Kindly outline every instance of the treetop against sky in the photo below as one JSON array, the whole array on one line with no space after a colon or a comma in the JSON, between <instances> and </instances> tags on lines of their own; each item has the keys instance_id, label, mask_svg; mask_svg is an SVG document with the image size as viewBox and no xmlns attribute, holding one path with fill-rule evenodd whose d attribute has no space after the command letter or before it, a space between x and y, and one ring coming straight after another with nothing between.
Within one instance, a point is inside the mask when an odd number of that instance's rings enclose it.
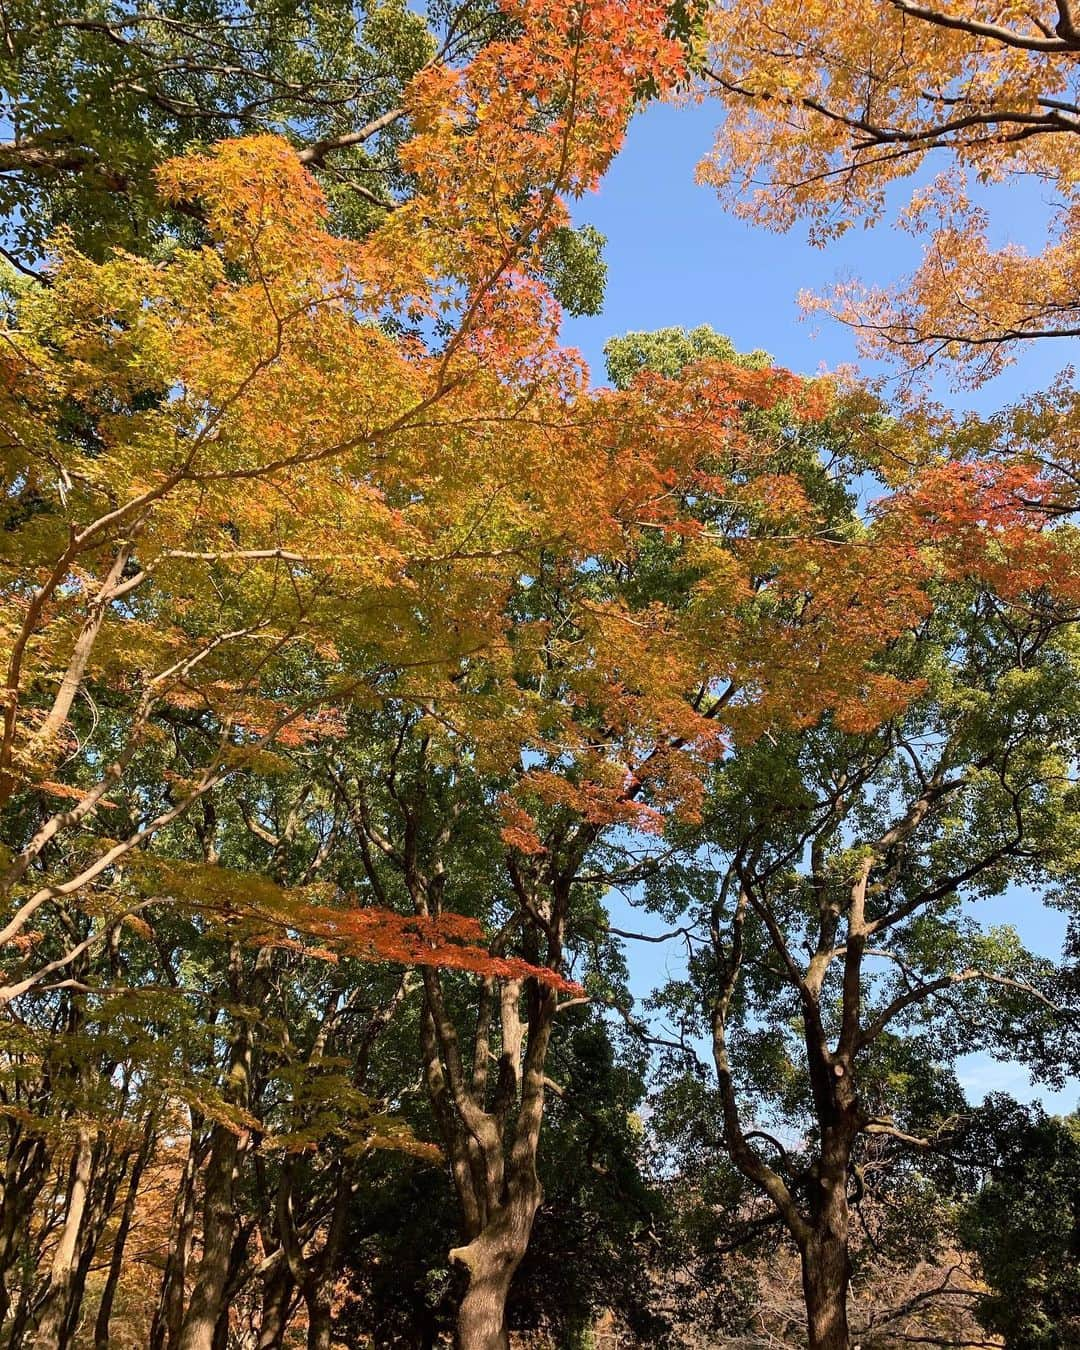
<instances>
[{"instance_id":1,"label":"treetop against sky","mask_svg":"<svg viewBox=\"0 0 1080 1350\"><path fill-rule=\"evenodd\" d=\"M803 316L797 300L801 291L824 295L845 272L869 282L890 280L917 265L923 244L885 219L867 230L857 226L824 248L811 242L797 225L781 234L746 224L716 201L712 186L695 181L695 169L715 137L717 108L707 99L645 108L631 121L626 144L597 191L574 205L575 219L593 225L605 236L604 255L608 269L603 308L597 315L567 317L563 330L567 340L581 349L597 382L606 378L605 346L614 335L668 327L692 329L704 324L730 336L739 351L759 346L784 365L810 371L847 365L860 358L852 328L822 315ZM1033 343L983 386L956 395L961 406L988 413L1047 387L1080 353L1079 340L1065 337L1052 343ZM1021 183L986 191L995 241L1037 248L1044 238L1047 199L1037 185ZM1059 956L1065 935L1066 917L1022 889L978 907L984 921L1015 924L1027 942L1045 955ZM1074 1082L1057 1091L1031 1081L1023 1065L997 1062L980 1052L963 1063L962 1080L976 1098L1003 1089L1060 1110L1074 1109L1078 1091ZM677 977L685 967L680 945L636 944L630 950L632 988L643 998L663 979ZM656 933L666 929L661 921L613 896L621 927ZM891 386L897 377L894 364L883 360L865 363ZM932 380L936 397L949 398L946 371ZM889 188L888 201L901 204L906 187ZM879 497L882 489L869 480L868 495Z\"/></svg>"}]
</instances>

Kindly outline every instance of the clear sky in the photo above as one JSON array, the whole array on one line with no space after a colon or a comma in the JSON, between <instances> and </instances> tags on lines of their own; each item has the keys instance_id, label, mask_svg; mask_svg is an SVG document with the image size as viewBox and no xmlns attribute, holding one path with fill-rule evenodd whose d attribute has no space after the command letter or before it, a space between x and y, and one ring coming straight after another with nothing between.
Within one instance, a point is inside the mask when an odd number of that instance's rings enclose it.
<instances>
[{"instance_id":1,"label":"clear sky","mask_svg":"<svg viewBox=\"0 0 1080 1350\"><path fill-rule=\"evenodd\" d=\"M652 106L633 121L626 145L598 193L575 205L576 222L594 224L607 238L608 281L604 310L598 317L567 319L563 337L586 355L596 383L604 382L602 347L607 338L630 331L707 324L730 336L739 350L764 348L782 365L805 374L857 360L854 336L848 329L818 316L802 320L796 298L800 290L824 291L850 274L879 285L899 278L918 263L920 242L884 223L868 231L858 226L825 249L810 248L797 230L782 236L748 225L724 209L711 189L694 184L694 167L710 145L720 108L708 102L681 107ZM1049 340L1033 344L1015 366L978 391L949 392L942 381L936 391L954 406L988 412L1048 384L1063 367L1080 361L1080 343ZM989 1091L1006 1090L1025 1100L1039 1098L1055 1112L1077 1108L1080 1085L1073 1084L1057 1095L1031 1083L1024 1068L975 1053L960 1063L961 1080L974 1101ZM1061 914L1045 909L1035 896L1015 892L975 910L987 923L1012 923L1035 951L1058 955L1064 927ZM1035 189L1010 187L991 198L993 241L1039 246L1049 211ZM680 969L680 949L631 942L632 988L638 998ZM612 896L614 925L641 931L660 931L661 927Z\"/></svg>"},{"instance_id":2,"label":"clear sky","mask_svg":"<svg viewBox=\"0 0 1080 1350\"><path fill-rule=\"evenodd\" d=\"M724 209L712 189L694 184L695 165L711 145L720 105L708 101L681 107L653 105L633 121L626 144L599 191L574 205L577 222L594 224L607 238L608 288L604 312L597 317L567 320L564 337L586 354L597 382L603 382L602 346L608 337L631 330L706 323L729 335L739 349L765 348L781 365L808 374L857 359L853 333L819 315L803 321L795 298L801 290L825 292L838 280L854 275L877 285L899 278L918 263L921 244L912 236L883 224L868 230L857 225L825 249L811 248L797 228L784 236L750 225ZM1047 340L1032 344L1019 364L984 389L953 396L959 405L987 412L1047 383L1063 366L1080 361L1080 344L1074 340ZM993 240L1039 247L1049 211L1036 188L1013 184L989 197Z\"/></svg>"}]
</instances>

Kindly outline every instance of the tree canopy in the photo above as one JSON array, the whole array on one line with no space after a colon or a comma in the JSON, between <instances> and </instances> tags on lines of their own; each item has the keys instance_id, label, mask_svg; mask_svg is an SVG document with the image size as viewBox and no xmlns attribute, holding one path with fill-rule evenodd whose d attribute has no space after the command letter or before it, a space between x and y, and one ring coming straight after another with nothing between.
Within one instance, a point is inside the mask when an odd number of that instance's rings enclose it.
<instances>
[{"instance_id":1,"label":"tree canopy","mask_svg":"<svg viewBox=\"0 0 1080 1350\"><path fill-rule=\"evenodd\" d=\"M1075 337L1075 136L1079 127L1075 75L1080 36L1069 0L1028 5L916 4L903 0L866 0L848 8L842 24L829 4L764 5L749 22L741 5L709 5L703 80L724 102L724 116L715 147L699 168L701 177L736 198L738 209L766 225L786 229L803 218L822 244L860 221L874 222L886 214L928 239L923 261L905 285L866 288L858 282L842 287L829 303L833 311L858 326L870 351L897 350L913 367L944 356L965 381L978 381L999 370L1020 343L1036 338ZM992 185L1028 180L1044 185L1055 205L1046 212L1047 246L1040 254L992 243ZM893 186L910 179L912 188L900 212Z\"/></svg>"},{"instance_id":2,"label":"tree canopy","mask_svg":"<svg viewBox=\"0 0 1080 1350\"><path fill-rule=\"evenodd\" d=\"M393 1345L508 1350L512 1335L581 1346L607 1331L642 1347L721 1337L830 1350L908 1343L1064 1347L1075 1315L1075 1126L1002 1098L968 1103L955 1064L976 1047L1057 1083L1077 1072L1078 965L1025 947L1022 906L1048 903L1078 913L1076 399L1071 376L988 419L908 399L892 407L856 377L801 377L705 325L611 337L605 387L563 338L563 312L598 313L607 281L599 232L575 222L647 101L718 91L726 117L703 175L725 188L766 174L742 209L781 227L808 216L819 240L884 210L889 186L941 152L953 176L917 185L904 219L930 232L925 265L903 293L843 296L840 309L913 365L944 358L971 381L996 370L1021 340L1073 332L1069 283L1073 23L1067 6L987 16L868 1L838 24L834 10L608 0L403 4L185 3L4 8L0 449L3 466L0 649L0 1337L11 1350L274 1350ZM992 251L971 185L1035 172L1067 200L1058 237L1039 258ZM679 943L663 983L637 1002L627 943ZM613 921L618 895L669 929L639 933ZM980 904L1006 900L1016 925L982 923Z\"/></svg>"}]
</instances>

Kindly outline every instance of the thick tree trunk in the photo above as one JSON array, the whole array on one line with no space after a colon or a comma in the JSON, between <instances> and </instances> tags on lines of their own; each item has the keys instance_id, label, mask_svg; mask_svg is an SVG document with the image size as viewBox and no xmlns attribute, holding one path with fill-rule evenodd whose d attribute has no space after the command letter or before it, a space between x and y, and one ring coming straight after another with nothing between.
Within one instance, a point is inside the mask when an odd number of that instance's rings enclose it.
<instances>
[{"instance_id":1,"label":"thick tree trunk","mask_svg":"<svg viewBox=\"0 0 1080 1350\"><path fill-rule=\"evenodd\" d=\"M32 1344L34 1350L60 1350L65 1339L62 1334L75 1275L79 1236L85 1213L90 1180L93 1145L91 1133L86 1127L80 1127L73 1161L66 1216L53 1259L48 1286Z\"/></svg>"},{"instance_id":2,"label":"thick tree trunk","mask_svg":"<svg viewBox=\"0 0 1080 1350\"><path fill-rule=\"evenodd\" d=\"M525 1186L491 1217L481 1232L468 1245L451 1250L451 1259L463 1267L467 1275L467 1286L458 1310L456 1336L457 1350L509 1350L509 1337L506 1322L506 1307L513 1277L527 1249L535 1216L543 1194L533 1174L533 1185Z\"/></svg>"},{"instance_id":3,"label":"thick tree trunk","mask_svg":"<svg viewBox=\"0 0 1080 1350\"><path fill-rule=\"evenodd\" d=\"M224 1295L229 1272L236 1223L233 1201L233 1181L238 1159L238 1139L233 1130L218 1124L213 1131L205 1185L203 1249L195 1284L179 1341L180 1350L213 1350L215 1330L224 1305Z\"/></svg>"},{"instance_id":4,"label":"thick tree trunk","mask_svg":"<svg viewBox=\"0 0 1080 1350\"><path fill-rule=\"evenodd\" d=\"M516 1264L512 1265L504 1258L496 1254L490 1260L477 1258L470 1264L467 1289L458 1310L456 1333L456 1350L509 1350L509 1339L505 1315L510 1285Z\"/></svg>"},{"instance_id":5,"label":"thick tree trunk","mask_svg":"<svg viewBox=\"0 0 1080 1350\"><path fill-rule=\"evenodd\" d=\"M228 1350L231 1318L230 1318L229 1301L226 1296L223 1300L223 1305L214 1329L212 1345L214 1350Z\"/></svg>"},{"instance_id":6,"label":"thick tree trunk","mask_svg":"<svg viewBox=\"0 0 1080 1350\"><path fill-rule=\"evenodd\" d=\"M810 1350L850 1350L850 1337L847 1316L847 1302L849 1278L849 1260L846 1240L838 1240L835 1235L815 1236L802 1253L802 1278L807 1310L808 1342Z\"/></svg>"},{"instance_id":7,"label":"thick tree trunk","mask_svg":"<svg viewBox=\"0 0 1080 1350\"><path fill-rule=\"evenodd\" d=\"M282 1258L264 1278L260 1324L256 1350L281 1350L287 1326L290 1302L295 1285L286 1262Z\"/></svg>"},{"instance_id":8,"label":"thick tree trunk","mask_svg":"<svg viewBox=\"0 0 1080 1350\"><path fill-rule=\"evenodd\" d=\"M332 1340L332 1323L331 1308L328 1300L320 1291L307 1299L308 1321L307 1350L331 1350Z\"/></svg>"}]
</instances>

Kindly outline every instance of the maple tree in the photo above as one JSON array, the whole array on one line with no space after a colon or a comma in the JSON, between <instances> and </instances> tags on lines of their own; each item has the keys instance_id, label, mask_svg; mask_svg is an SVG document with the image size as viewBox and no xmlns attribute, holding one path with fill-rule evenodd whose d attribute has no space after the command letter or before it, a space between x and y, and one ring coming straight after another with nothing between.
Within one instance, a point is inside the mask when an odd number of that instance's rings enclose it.
<instances>
[{"instance_id":1,"label":"maple tree","mask_svg":"<svg viewBox=\"0 0 1080 1350\"><path fill-rule=\"evenodd\" d=\"M498 958L516 942L528 960L564 972L595 918L594 887L631 880L638 872L620 839L650 839L670 827L694 835L711 767L736 745L815 724L827 709L850 734L867 731L903 708L921 686L873 663L885 642L917 625L927 612L930 568L896 521L865 531L823 515L806 525L814 494L844 504L818 453L827 395L755 360L741 363L719 343L718 356L681 367L673 378L645 374L597 400L601 433L618 408L624 434L631 410L664 432L641 437L671 457L662 495L634 508L635 531L612 556L544 560L537 574L523 579L512 640L521 708L516 711L505 689L489 724L474 703L462 722L463 694L491 683L482 657L468 659L453 703L435 698L421 711L399 710L368 753L370 765L340 783L376 895L402 894L424 918L486 903ZM481 983L472 998L429 964L423 970L422 1038L428 1093L451 1166L465 1240L452 1255L469 1273L457 1331L462 1345L506 1345L505 1307L541 1201L537 1172L550 1041L562 1008L574 1006L554 985ZM882 577L867 598L867 577Z\"/></svg>"},{"instance_id":2,"label":"maple tree","mask_svg":"<svg viewBox=\"0 0 1080 1350\"><path fill-rule=\"evenodd\" d=\"M170 216L153 190L153 169L177 153L237 135L277 133L293 142L304 163L317 171L330 197L337 231L366 233L408 188L396 154L410 127L404 92L411 78L430 61L460 65L507 23L498 4L431 5L422 17L397 0L362 5L282 3L132 6L107 3L90 8L58 0L45 5L9 5L1 16L0 87L8 128L0 149L5 249L14 266L34 272L41 247L60 222L72 230L83 252L104 256L117 244L145 253L170 232L183 232L185 216Z\"/></svg>"},{"instance_id":3,"label":"maple tree","mask_svg":"<svg viewBox=\"0 0 1080 1350\"><path fill-rule=\"evenodd\" d=\"M592 6L569 17L561 6L507 7L516 22L514 39L488 46L466 70L426 69L408 90L415 134L400 154L417 190L381 227L356 244L329 232L324 200L291 147L271 136L234 141L162 166L156 178L167 201L196 204L210 242L146 260L124 253L93 263L59 237L48 287L25 289L4 335L4 408L7 505L6 684L0 787L13 842L5 858L5 1004L74 986L79 1006L87 960L139 927L139 916L172 905L227 935L238 911L259 919L258 954L250 968L233 936L226 988L257 1007L268 986L283 929L303 929L367 959L471 965L513 978L534 967L491 961L474 923L417 924L298 904L268 912L278 892L220 869L211 851L202 867L177 866L162 836L227 781L272 772L283 748L336 734L344 708L374 706L390 686L398 698L429 699L466 652L500 644L502 596L538 543L573 535L573 513L610 492L579 440L554 434L581 379L575 359L556 348L557 307L540 278L545 243L567 220L560 194L587 190L616 149L639 82L678 68L678 49L662 34L663 8ZM170 1304L169 1338L190 1349L211 1344L225 1301L235 1224L230 1197L251 1101L251 1019L235 1015L206 1153L202 1251L186 1307ZM36 1344L67 1336L80 1298L79 1252L92 1254L86 1207L102 1133L84 1116L75 1143L61 1242L33 1311ZM317 1281L291 1258L290 1271L312 1307L323 1300ZM192 718L197 728L171 762L166 748ZM171 1288L184 1300L182 1265Z\"/></svg>"},{"instance_id":4,"label":"maple tree","mask_svg":"<svg viewBox=\"0 0 1080 1350\"><path fill-rule=\"evenodd\" d=\"M357 245L328 233L322 197L288 147L269 138L225 143L211 155L166 163L158 177L167 198L199 201L217 244L152 262L124 255L93 265L60 242L53 284L25 294L5 339L5 416L11 544L1 797L31 787L76 802L52 815L9 862L5 886L20 886L55 835L74 829L114 792L162 704L205 708L220 728L220 745L168 808L83 866L69 882L38 884L18 903L2 937L16 940L42 905L89 884L275 739L323 733L316 688L307 706L283 705L268 692L301 642L350 698L386 669L429 668L482 641L534 523L566 510L581 454L572 445L562 472L544 471L551 498L508 494L505 487L565 448L542 434L545 407L557 409L578 379L573 362L554 348L555 305L534 276L545 234L565 218L558 191L587 189L619 142L613 108L630 100L638 70L670 53L661 37L642 45L660 14L646 7L640 25L589 29L589 58L581 58L583 32L558 49L558 16L533 7L518 41L489 47L465 74L431 69L415 82L411 98L421 128L402 155L421 185L412 201ZM55 785L48 774L73 749L62 734L88 674L126 682L135 663L146 671L123 748L91 785ZM538 44L578 82L573 107L521 139L517 156L501 155L509 120L534 117L532 97L558 108L564 95L551 68L543 92L525 82ZM418 336L396 343L372 321L389 308L449 326L445 340L429 353ZM485 109L467 135L461 130L473 104ZM461 430L480 426L467 456ZM57 692L46 697L51 671L61 671ZM5 994L30 988L24 975Z\"/></svg>"},{"instance_id":5,"label":"maple tree","mask_svg":"<svg viewBox=\"0 0 1080 1350\"><path fill-rule=\"evenodd\" d=\"M613 831L658 832L670 815L694 817L703 774L737 725L750 729L818 716L820 706L847 702L853 688L890 706L900 692L883 679L875 689L839 641L827 660L798 641L800 603L785 607L783 584L802 589L809 560L802 539L772 560L782 579L757 612L750 602L752 566L738 556L741 532L778 483L758 462L770 453L744 425L749 408L822 395L772 368L754 371L714 360L681 381L657 379L629 391L611 391L579 411L602 446L637 430L627 480L619 479L619 461L607 454L605 482L630 524L611 540L611 555L550 555L521 583L510 637L517 694L505 687L493 703L491 670L481 655L464 663L454 700L433 697L423 709L398 708L367 753L368 766L337 783L360 841L369 883L383 906L397 893L426 921L486 903L491 912L493 974L505 969L508 946L515 943L529 962L567 975L581 913L590 913L595 852ZM461 1345L505 1346L509 1286L525 1253L542 1196L537 1172L551 1039L561 1010L577 1003L573 989L527 976L498 987L490 973L469 996L430 961L423 967L422 1042L427 1088L460 1205L463 1240L452 1254L469 1278L457 1325ZM915 588L875 616L881 625L909 622ZM661 591L657 552L683 558L681 582ZM716 509L711 534L686 502L707 495ZM671 460L659 478L638 448L654 444ZM760 652L772 640L774 664L764 675Z\"/></svg>"},{"instance_id":6,"label":"maple tree","mask_svg":"<svg viewBox=\"0 0 1080 1350\"><path fill-rule=\"evenodd\" d=\"M515 19L497 0L440 0L418 15L400 0L370 0L361 7L334 2L314 8L296 0L201 6L163 4L147 9L106 3L93 10L59 0L46 6L8 6L0 17L0 101L6 110L10 139L0 141L0 289L8 290L26 278L37 279L50 234L61 225L82 253L101 259L119 245L135 253L153 255L168 239L200 240L203 232L198 202L164 203L154 186L154 172L167 158L237 135L276 134L288 140L325 192L334 234L363 237L410 196L415 186L398 153L414 129L407 90L415 75L433 65L459 70L486 44L508 36ZM603 287L602 236L594 229L566 224L548 232L544 271L559 301L573 313L596 312Z\"/></svg>"},{"instance_id":7,"label":"maple tree","mask_svg":"<svg viewBox=\"0 0 1080 1350\"><path fill-rule=\"evenodd\" d=\"M834 599L854 588L867 551L857 542L850 565L818 581L816 607L806 605L807 568L822 573L801 536L779 535L763 555L739 557L746 523L762 512L775 527L802 499L772 469L773 443L750 423L782 394L805 407L806 426L812 427L824 393L781 373L712 361L685 377L577 402L575 423L604 447L602 485L579 555L540 557L535 577L518 578L507 647L462 656L456 678L415 703L387 694L400 725L358 708L358 735L374 738L359 769L330 774L335 820L325 840L356 836L376 910L335 910L277 897L272 887L229 876L233 904L242 904L261 951L245 1000L264 1004L274 948L301 948L277 934L298 924L325 944L360 953L374 940L381 956L422 962L429 1087L459 1188L467 1243L456 1253L480 1295L461 1304L462 1342L485 1336L500 1344L508 1282L524 1252L539 1199L535 1170L546 1084L545 1062L564 980L564 937L591 850L613 828L656 830L671 811L693 814L702 773L736 726L751 736L764 726L813 720L823 706L843 706L859 695L864 719L906 697L900 685L868 676L851 645L822 643ZM507 868L500 888L519 899L491 925L497 936L487 952L417 948L414 938L437 930L441 940L478 934L474 910L480 892L475 851ZM480 972L474 1054L483 1065L494 1036L504 1065L498 1085L462 1066L455 1021L443 971ZM214 893L223 879L155 860L142 866L150 889L160 890L160 877L184 876L189 894ZM915 583L875 616L879 624L905 626L923 606ZM684 583L656 590L665 575L658 565L671 550L684 556ZM779 574L757 607L749 606L755 567ZM905 542L895 554L882 539L879 564L895 573L911 553ZM488 1162L483 1180L465 1166L479 1132ZM454 851L464 829L472 859L461 883ZM220 1128L221 1152L235 1161L235 1137ZM701 512L707 491L714 529L707 532ZM524 961L507 956L509 940L520 941ZM847 550L835 540L830 561L838 563ZM643 448L663 446L661 467ZM609 452L612 444L627 448L622 461ZM763 649L775 657L765 674ZM599 546L618 551L604 562Z\"/></svg>"},{"instance_id":8,"label":"maple tree","mask_svg":"<svg viewBox=\"0 0 1080 1350\"><path fill-rule=\"evenodd\" d=\"M1077 335L1075 255L1077 218L1074 140L1079 125L1075 72L1080 43L1073 6L1067 1L987 7L961 0L923 5L903 0L859 0L840 21L827 3L755 7L752 16L739 4L711 4L705 23L704 87L724 102L725 114L714 149L699 168L701 178L718 186L751 219L784 229L805 218L817 243L832 239L858 221L873 222L887 215L926 238L923 260L909 281L891 290L846 284L826 304L831 311L857 326L869 352L893 351L915 368L942 356L964 380L979 381L997 372L1024 340ZM1045 249L1034 253L992 241L994 186L1029 179L1045 184L1055 198ZM915 175L906 207L895 213L890 189Z\"/></svg>"}]
</instances>

